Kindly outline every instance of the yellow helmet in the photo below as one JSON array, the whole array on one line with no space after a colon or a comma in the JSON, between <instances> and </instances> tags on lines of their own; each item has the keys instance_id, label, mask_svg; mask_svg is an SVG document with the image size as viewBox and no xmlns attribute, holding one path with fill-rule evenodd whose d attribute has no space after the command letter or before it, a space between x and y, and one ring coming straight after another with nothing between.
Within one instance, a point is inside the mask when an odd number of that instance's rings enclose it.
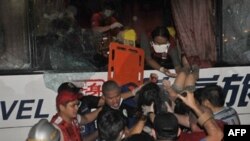
<instances>
[{"instance_id":1,"label":"yellow helmet","mask_svg":"<svg viewBox=\"0 0 250 141\"><path fill-rule=\"evenodd\" d=\"M136 33L134 29L127 29L123 31L122 36L124 44L135 46L135 42L137 38L137 37Z\"/></svg>"},{"instance_id":2,"label":"yellow helmet","mask_svg":"<svg viewBox=\"0 0 250 141\"><path fill-rule=\"evenodd\" d=\"M175 27L170 26L166 28L168 29L166 30L168 30L170 35L173 37L175 37L176 33L175 29L173 28Z\"/></svg>"}]
</instances>

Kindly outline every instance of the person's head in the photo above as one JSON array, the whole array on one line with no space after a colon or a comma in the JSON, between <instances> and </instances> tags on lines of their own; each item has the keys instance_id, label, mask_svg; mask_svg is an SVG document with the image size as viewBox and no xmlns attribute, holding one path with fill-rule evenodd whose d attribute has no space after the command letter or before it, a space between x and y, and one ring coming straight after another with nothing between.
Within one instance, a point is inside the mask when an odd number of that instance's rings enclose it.
<instances>
[{"instance_id":1,"label":"person's head","mask_svg":"<svg viewBox=\"0 0 250 141\"><path fill-rule=\"evenodd\" d=\"M106 3L105 1L102 5L101 11L102 9L102 14L106 17L111 17L114 13L114 4L111 2L106 1Z\"/></svg>"},{"instance_id":2,"label":"person's head","mask_svg":"<svg viewBox=\"0 0 250 141\"><path fill-rule=\"evenodd\" d=\"M158 83L158 75L155 73L151 73L150 76L150 81L154 83Z\"/></svg>"},{"instance_id":3,"label":"person's head","mask_svg":"<svg viewBox=\"0 0 250 141\"><path fill-rule=\"evenodd\" d=\"M154 138L148 134L146 133L141 133L139 134L135 134L130 136L123 141L154 141Z\"/></svg>"},{"instance_id":4,"label":"person's head","mask_svg":"<svg viewBox=\"0 0 250 141\"><path fill-rule=\"evenodd\" d=\"M125 45L136 46L136 43L137 35L134 29L130 28L126 29L122 31L119 32L117 36L117 40Z\"/></svg>"},{"instance_id":5,"label":"person's head","mask_svg":"<svg viewBox=\"0 0 250 141\"><path fill-rule=\"evenodd\" d=\"M78 99L83 96L79 92L80 88L77 88L74 84L69 82L65 82L60 85L58 89L58 94L56 98L56 106L59 114L62 114L67 117L71 119L76 117L77 116L77 112L79 103Z\"/></svg>"},{"instance_id":6,"label":"person's head","mask_svg":"<svg viewBox=\"0 0 250 141\"><path fill-rule=\"evenodd\" d=\"M105 99L105 103L109 106L114 109L119 109L121 102L121 89L119 85L114 81L113 80L109 80L105 82L104 83L102 87L102 92Z\"/></svg>"},{"instance_id":7,"label":"person's head","mask_svg":"<svg viewBox=\"0 0 250 141\"><path fill-rule=\"evenodd\" d=\"M29 131L27 140L25 141L59 141L60 139L60 134L59 130L58 130L50 123L49 123L47 119L43 119L39 120L35 125L33 125Z\"/></svg>"},{"instance_id":8,"label":"person's head","mask_svg":"<svg viewBox=\"0 0 250 141\"><path fill-rule=\"evenodd\" d=\"M215 107L223 107L225 102L225 98L224 96L222 87L214 84L215 85L207 85L203 90L201 93L200 97L202 105L206 106L210 108L212 107L210 106Z\"/></svg>"},{"instance_id":9,"label":"person's head","mask_svg":"<svg viewBox=\"0 0 250 141\"><path fill-rule=\"evenodd\" d=\"M194 96L197 102L198 102L201 106L202 102L201 98L202 92L204 88L197 88L194 92Z\"/></svg>"},{"instance_id":10,"label":"person's head","mask_svg":"<svg viewBox=\"0 0 250 141\"><path fill-rule=\"evenodd\" d=\"M156 134L157 139L160 140L176 140L180 133L180 130L178 125L178 121L174 114L172 113L158 113L160 114L156 114L154 121L154 127Z\"/></svg>"},{"instance_id":11,"label":"person's head","mask_svg":"<svg viewBox=\"0 0 250 141\"><path fill-rule=\"evenodd\" d=\"M125 129L126 123L123 117L122 113L116 110L103 110L98 114L97 121L97 126L99 134L99 136L102 140L109 141L120 141L124 136Z\"/></svg>"},{"instance_id":12,"label":"person's head","mask_svg":"<svg viewBox=\"0 0 250 141\"><path fill-rule=\"evenodd\" d=\"M139 97L138 98L138 107L139 109L137 110L142 111L141 106L145 105L150 106L153 102L154 104L154 109L155 113L156 113L160 112L163 104L160 97L160 87L155 83L151 82L147 84L142 87L138 92Z\"/></svg>"},{"instance_id":13,"label":"person's head","mask_svg":"<svg viewBox=\"0 0 250 141\"><path fill-rule=\"evenodd\" d=\"M170 35L166 27L162 26L159 26L157 27L153 30L151 34L152 40L152 42L151 43L155 51L155 52L160 53L162 53L167 52L169 47L170 47L170 43L169 41Z\"/></svg>"}]
</instances>

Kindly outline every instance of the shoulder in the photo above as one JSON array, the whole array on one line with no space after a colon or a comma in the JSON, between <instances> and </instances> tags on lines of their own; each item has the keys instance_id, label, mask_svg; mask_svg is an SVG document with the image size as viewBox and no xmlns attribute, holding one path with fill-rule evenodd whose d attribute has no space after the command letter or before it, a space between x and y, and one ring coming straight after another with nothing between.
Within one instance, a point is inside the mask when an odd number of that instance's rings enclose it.
<instances>
[{"instance_id":1,"label":"shoulder","mask_svg":"<svg viewBox=\"0 0 250 141\"><path fill-rule=\"evenodd\" d=\"M53 125L54 127L59 130L60 134L60 140L58 141L64 141L64 137L61 129L58 125L54 124Z\"/></svg>"},{"instance_id":2,"label":"shoulder","mask_svg":"<svg viewBox=\"0 0 250 141\"><path fill-rule=\"evenodd\" d=\"M192 133L181 132L180 136L179 137L178 141L187 141L196 140L197 141L203 139L205 136L206 138L206 133L204 132L190 132Z\"/></svg>"},{"instance_id":3,"label":"shoulder","mask_svg":"<svg viewBox=\"0 0 250 141\"><path fill-rule=\"evenodd\" d=\"M53 116L50 122L54 124L58 125L63 123L63 121L62 117L61 117L57 114Z\"/></svg>"}]
</instances>

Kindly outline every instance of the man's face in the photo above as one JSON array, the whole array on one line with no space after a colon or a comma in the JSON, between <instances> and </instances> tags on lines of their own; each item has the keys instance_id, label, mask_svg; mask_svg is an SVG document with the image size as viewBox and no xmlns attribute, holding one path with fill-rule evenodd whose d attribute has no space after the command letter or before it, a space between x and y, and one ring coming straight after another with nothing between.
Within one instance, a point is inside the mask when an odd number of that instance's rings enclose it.
<instances>
[{"instance_id":1,"label":"man's face","mask_svg":"<svg viewBox=\"0 0 250 141\"><path fill-rule=\"evenodd\" d=\"M72 101L69 102L65 105L60 105L60 109L61 113L62 114L67 117L67 118L72 119L77 117L77 113L79 106L79 101L77 100Z\"/></svg>"},{"instance_id":2,"label":"man's face","mask_svg":"<svg viewBox=\"0 0 250 141\"><path fill-rule=\"evenodd\" d=\"M109 106L114 109L119 109L120 105L121 97L120 91L118 90L109 90L111 91L107 91L105 94L105 103Z\"/></svg>"}]
</instances>

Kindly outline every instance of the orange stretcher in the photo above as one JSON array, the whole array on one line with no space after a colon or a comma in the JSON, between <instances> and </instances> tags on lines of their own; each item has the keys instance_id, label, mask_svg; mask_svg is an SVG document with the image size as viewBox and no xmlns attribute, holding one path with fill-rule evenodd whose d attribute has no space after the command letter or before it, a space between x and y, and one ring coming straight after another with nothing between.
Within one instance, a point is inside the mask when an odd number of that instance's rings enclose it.
<instances>
[{"instance_id":1,"label":"orange stretcher","mask_svg":"<svg viewBox=\"0 0 250 141\"><path fill-rule=\"evenodd\" d=\"M142 84L143 84L144 68L144 52L142 49L127 45L120 44L115 42L111 42L109 48L109 55L108 74L108 80L115 80L120 86L131 82L137 84L138 86Z\"/></svg>"}]
</instances>

